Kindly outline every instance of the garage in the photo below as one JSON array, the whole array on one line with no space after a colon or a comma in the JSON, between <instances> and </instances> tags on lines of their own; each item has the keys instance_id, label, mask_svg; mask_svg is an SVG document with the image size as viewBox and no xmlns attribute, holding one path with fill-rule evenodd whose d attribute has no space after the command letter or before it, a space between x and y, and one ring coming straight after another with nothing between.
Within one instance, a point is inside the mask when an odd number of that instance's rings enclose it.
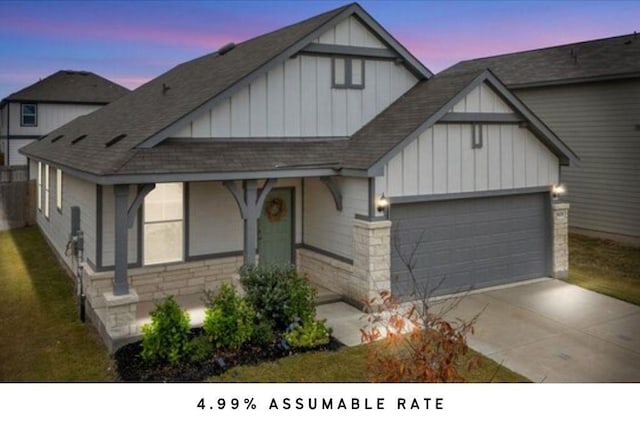
<instances>
[{"instance_id":1,"label":"garage","mask_svg":"<svg viewBox=\"0 0 640 426\"><path fill-rule=\"evenodd\" d=\"M542 277L550 275L550 231L549 192L534 193L476 198L454 199L392 205L390 211L391 227L391 294L404 299L416 298L425 293L435 296L473 290L506 283ZM405 263L411 264L417 287L413 283Z\"/></svg>"}]
</instances>

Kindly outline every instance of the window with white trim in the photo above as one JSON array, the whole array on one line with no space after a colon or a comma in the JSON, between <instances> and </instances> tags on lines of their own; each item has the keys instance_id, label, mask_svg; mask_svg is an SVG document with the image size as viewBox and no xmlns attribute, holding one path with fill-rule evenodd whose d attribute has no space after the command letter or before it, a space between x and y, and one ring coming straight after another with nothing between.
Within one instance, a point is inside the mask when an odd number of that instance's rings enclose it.
<instances>
[{"instance_id":1,"label":"window with white trim","mask_svg":"<svg viewBox=\"0 0 640 426\"><path fill-rule=\"evenodd\" d=\"M42 209L42 174L43 170L41 162L37 162L37 207L40 212Z\"/></svg>"},{"instance_id":2,"label":"window with white trim","mask_svg":"<svg viewBox=\"0 0 640 426\"><path fill-rule=\"evenodd\" d=\"M37 104L21 104L21 120L20 122L22 127L33 127L37 126Z\"/></svg>"},{"instance_id":3,"label":"window with white trim","mask_svg":"<svg viewBox=\"0 0 640 426\"><path fill-rule=\"evenodd\" d=\"M345 57L334 57L332 63L333 68L332 77L333 75L332 87L340 89L344 88L349 89L364 89L364 77L365 69L364 64L365 60L361 58Z\"/></svg>"},{"instance_id":4,"label":"window with white trim","mask_svg":"<svg viewBox=\"0 0 640 426\"><path fill-rule=\"evenodd\" d=\"M56 169L56 207L59 212L62 212L62 172L60 169Z\"/></svg>"},{"instance_id":5,"label":"window with white trim","mask_svg":"<svg viewBox=\"0 0 640 426\"><path fill-rule=\"evenodd\" d=\"M155 189L146 196L144 202L143 226L144 242L144 264L148 265L182 261L184 256L183 244L184 238L184 216L183 183L165 183L156 185Z\"/></svg>"},{"instance_id":6,"label":"window with white trim","mask_svg":"<svg viewBox=\"0 0 640 426\"><path fill-rule=\"evenodd\" d=\"M50 182L49 165L45 163L44 170L44 216L49 219L50 190Z\"/></svg>"}]
</instances>

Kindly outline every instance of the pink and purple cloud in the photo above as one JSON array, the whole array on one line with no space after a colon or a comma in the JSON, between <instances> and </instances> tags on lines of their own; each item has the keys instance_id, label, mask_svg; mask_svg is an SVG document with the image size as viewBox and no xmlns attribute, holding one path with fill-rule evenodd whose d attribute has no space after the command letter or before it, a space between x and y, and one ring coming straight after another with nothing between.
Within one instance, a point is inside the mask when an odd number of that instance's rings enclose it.
<instances>
[{"instance_id":1,"label":"pink and purple cloud","mask_svg":"<svg viewBox=\"0 0 640 426\"><path fill-rule=\"evenodd\" d=\"M7 59L0 73L0 99L60 69L81 69L95 72L131 88L136 87L179 63L213 51L230 41L238 42L340 6L347 3L332 1L252 1L145 2L64 2L42 1L0 2L0 56ZM552 1L486 2L452 1L361 1L363 7L432 71L437 72L461 60L629 33L639 30L640 2L612 1L604 2Z\"/></svg>"}]
</instances>

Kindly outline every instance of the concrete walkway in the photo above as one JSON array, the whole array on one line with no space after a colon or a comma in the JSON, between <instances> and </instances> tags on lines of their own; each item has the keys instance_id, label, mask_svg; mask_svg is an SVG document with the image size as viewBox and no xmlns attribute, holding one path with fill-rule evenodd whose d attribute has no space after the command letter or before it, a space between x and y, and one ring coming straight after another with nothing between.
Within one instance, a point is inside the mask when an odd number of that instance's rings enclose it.
<instances>
[{"instance_id":1,"label":"concrete walkway","mask_svg":"<svg viewBox=\"0 0 640 426\"><path fill-rule=\"evenodd\" d=\"M535 382L640 382L640 307L589 291L558 280L544 279L522 285L516 285L468 295L460 299L456 307L445 316L450 319L460 318L469 319L481 312L475 327L475 333L468 337L469 346ZM361 311L343 303L334 303L318 307L318 316L328 318L328 324L333 327L335 337L348 345L360 344L360 330L367 322ZM444 308L450 301L436 301L435 309Z\"/></svg>"}]
</instances>

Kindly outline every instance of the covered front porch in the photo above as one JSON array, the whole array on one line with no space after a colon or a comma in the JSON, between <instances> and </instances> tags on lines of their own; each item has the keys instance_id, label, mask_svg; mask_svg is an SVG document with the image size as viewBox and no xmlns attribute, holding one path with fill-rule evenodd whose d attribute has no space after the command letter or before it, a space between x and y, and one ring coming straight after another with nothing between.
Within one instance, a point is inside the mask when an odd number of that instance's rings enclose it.
<instances>
[{"instance_id":1,"label":"covered front porch","mask_svg":"<svg viewBox=\"0 0 640 426\"><path fill-rule=\"evenodd\" d=\"M164 205L154 197L154 190L165 184L117 185L102 188L102 230L113 231L113 240L101 240L102 265L87 265L84 276L87 310L111 349L138 337L156 302L172 295L192 313L192 321L196 327L204 315L204 291L216 290L222 282L238 283L237 272L244 265L293 263L318 289L318 303L324 303L342 299L358 305L389 286L390 222L369 215L369 179L331 176L302 176L234 181L207 181L181 182L181 196L168 196L171 205ZM153 261L163 258L165 246L167 253L179 253L179 257L158 262ZM153 231L168 228L173 234L159 235ZM107 255L112 250L113 263Z\"/></svg>"}]
</instances>

